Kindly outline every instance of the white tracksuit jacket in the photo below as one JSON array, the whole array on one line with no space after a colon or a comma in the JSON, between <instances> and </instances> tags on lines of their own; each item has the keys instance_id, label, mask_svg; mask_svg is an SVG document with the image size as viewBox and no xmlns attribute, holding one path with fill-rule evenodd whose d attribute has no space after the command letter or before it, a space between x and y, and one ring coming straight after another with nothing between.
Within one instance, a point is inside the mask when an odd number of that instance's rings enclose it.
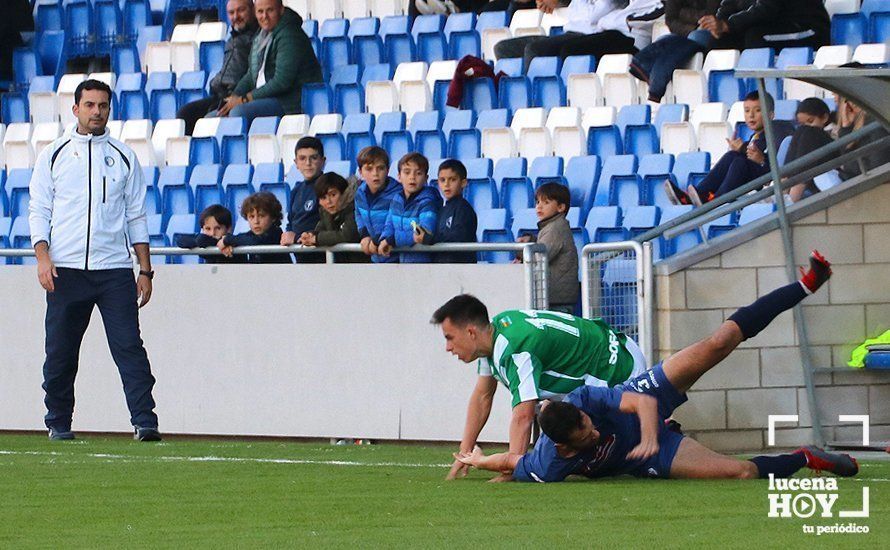
<instances>
[{"instance_id":1,"label":"white tracksuit jacket","mask_svg":"<svg viewBox=\"0 0 890 550\"><path fill-rule=\"evenodd\" d=\"M57 267L87 270L99 270L134 267L128 244L150 243L144 202L146 190L142 171L134 152L124 144L109 137L109 130L98 136L78 134L74 125L39 154L30 183L29 219L32 245L44 240L48 243L50 257Z\"/></svg>"}]
</instances>

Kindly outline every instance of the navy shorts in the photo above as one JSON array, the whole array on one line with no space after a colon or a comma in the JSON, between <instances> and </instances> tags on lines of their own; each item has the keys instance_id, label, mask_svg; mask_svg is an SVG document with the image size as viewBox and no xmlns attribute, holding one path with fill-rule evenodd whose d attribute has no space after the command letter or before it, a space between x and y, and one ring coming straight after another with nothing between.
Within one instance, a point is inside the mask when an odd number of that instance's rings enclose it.
<instances>
[{"instance_id":1,"label":"navy shorts","mask_svg":"<svg viewBox=\"0 0 890 550\"><path fill-rule=\"evenodd\" d=\"M662 363L658 363L650 370L625 382L622 386L628 391L632 391L649 395L657 399L659 415L661 419L669 418L675 409L688 400L686 394L678 392L674 386L669 382L664 373ZM682 440L686 436L667 429L662 425L659 432L659 452L641 465L634 475L641 477L648 477L669 478L670 468Z\"/></svg>"}]
</instances>

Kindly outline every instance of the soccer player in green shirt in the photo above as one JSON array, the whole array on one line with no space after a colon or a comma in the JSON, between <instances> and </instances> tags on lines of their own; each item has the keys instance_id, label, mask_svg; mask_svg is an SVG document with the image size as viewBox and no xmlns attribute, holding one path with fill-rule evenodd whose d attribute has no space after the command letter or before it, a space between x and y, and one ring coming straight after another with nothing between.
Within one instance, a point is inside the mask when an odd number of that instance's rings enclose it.
<instances>
[{"instance_id":1,"label":"soccer player in green shirt","mask_svg":"<svg viewBox=\"0 0 890 550\"><path fill-rule=\"evenodd\" d=\"M434 312L431 322L441 326L446 342L446 350L467 364L478 359L478 380L469 401L466 422L460 452L471 452L489 416L493 397L499 381L510 390L512 397L512 417L509 429L510 453L524 454L528 447L537 402L544 399L560 399L579 386L614 387L646 371L646 361L637 345L624 334L613 329L601 319L589 320L558 312L531 310L510 310L502 312L490 320L486 306L474 296L463 294L454 297ZM447 479L465 475L467 466L456 459Z\"/></svg>"}]
</instances>

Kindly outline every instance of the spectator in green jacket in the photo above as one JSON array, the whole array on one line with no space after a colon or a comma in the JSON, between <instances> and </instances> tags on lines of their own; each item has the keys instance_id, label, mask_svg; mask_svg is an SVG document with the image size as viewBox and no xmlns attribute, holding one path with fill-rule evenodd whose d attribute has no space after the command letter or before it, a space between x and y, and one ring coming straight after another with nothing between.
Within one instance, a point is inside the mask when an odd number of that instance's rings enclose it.
<instances>
[{"instance_id":1,"label":"spectator in green jacket","mask_svg":"<svg viewBox=\"0 0 890 550\"><path fill-rule=\"evenodd\" d=\"M302 18L296 12L283 6L282 0L255 0L255 14L261 30L254 38L250 53L248 70L218 111L219 116L245 117L249 124L254 118L264 116L280 116L301 112L301 91L304 84L322 81L322 71L309 39L302 29Z\"/></svg>"}]
</instances>

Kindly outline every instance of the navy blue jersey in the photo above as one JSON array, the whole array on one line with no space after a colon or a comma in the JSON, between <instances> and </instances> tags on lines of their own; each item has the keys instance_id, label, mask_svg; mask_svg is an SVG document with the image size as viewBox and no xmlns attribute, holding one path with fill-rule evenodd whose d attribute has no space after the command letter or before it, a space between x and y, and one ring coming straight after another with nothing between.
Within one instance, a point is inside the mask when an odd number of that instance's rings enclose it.
<instances>
[{"instance_id":1,"label":"navy blue jersey","mask_svg":"<svg viewBox=\"0 0 890 550\"><path fill-rule=\"evenodd\" d=\"M686 396L677 392L666 378L660 365L615 388L581 386L568 394L565 399L576 406L589 416L600 435L598 444L569 458L560 457L554 443L548 436L542 434L532 451L521 458L514 469L513 478L520 481L554 482L563 480L570 475L579 475L594 478L627 474L641 476L668 477L671 463L683 436L664 428L663 419L668 418L676 407L685 402ZM641 441L640 420L636 414L620 412L619 408L622 395L626 391L634 391L647 394L658 399L660 452L646 460L629 460L625 457Z\"/></svg>"}]
</instances>

